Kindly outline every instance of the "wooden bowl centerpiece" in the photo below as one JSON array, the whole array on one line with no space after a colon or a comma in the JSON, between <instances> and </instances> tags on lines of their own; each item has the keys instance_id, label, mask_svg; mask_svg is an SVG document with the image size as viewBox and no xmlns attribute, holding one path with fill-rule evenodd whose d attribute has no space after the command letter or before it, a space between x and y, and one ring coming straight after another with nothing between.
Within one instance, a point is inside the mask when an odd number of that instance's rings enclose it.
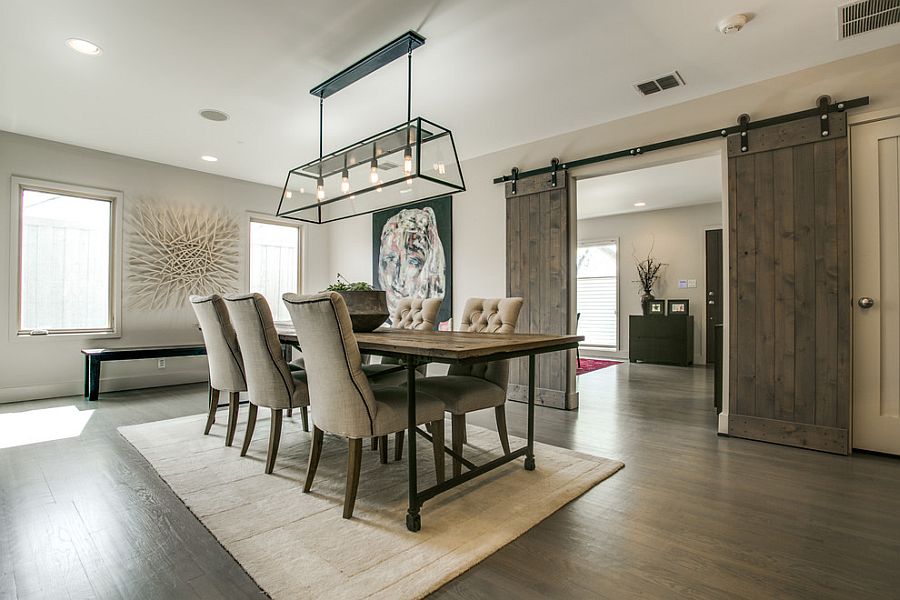
<instances>
[{"instance_id":1,"label":"wooden bowl centerpiece","mask_svg":"<svg viewBox=\"0 0 900 600\"><path fill-rule=\"evenodd\" d=\"M389 316L385 291L373 289L368 283L362 282L351 283L338 273L338 281L328 287L326 291L334 291L340 294L344 299L349 311L354 332L369 332L375 330L386 322Z\"/></svg>"}]
</instances>

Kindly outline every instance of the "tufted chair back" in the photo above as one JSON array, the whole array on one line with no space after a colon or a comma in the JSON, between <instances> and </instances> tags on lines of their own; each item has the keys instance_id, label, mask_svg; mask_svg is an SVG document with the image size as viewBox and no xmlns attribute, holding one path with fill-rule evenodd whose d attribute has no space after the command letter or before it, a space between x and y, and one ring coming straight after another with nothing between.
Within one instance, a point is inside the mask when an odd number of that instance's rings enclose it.
<instances>
[{"instance_id":1,"label":"tufted chair back","mask_svg":"<svg viewBox=\"0 0 900 600\"><path fill-rule=\"evenodd\" d=\"M293 408L294 382L290 371L283 357L281 347L268 303L262 295L257 293L227 295L224 299L235 330L242 353L250 399L257 406L276 409Z\"/></svg>"},{"instance_id":2,"label":"tufted chair back","mask_svg":"<svg viewBox=\"0 0 900 600\"><path fill-rule=\"evenodd\" d=\"M480 298L469 298L465 305L461 320L460 331L469 332L498 333L514 333L518 317L523 304L523 298L519 297L486 299ZM509 366L507 360L487 363L480 363L472 365L452 365L449 370L448 375L464 375L478 377L489 381L507 390Z\"/></svg>"},{"instance_id":3,"label":"tufted chair back","mask_svg":"<svg viewBox=\"0 0 900 600\"><path fill-rule=\"evenodd\" d=\"M311 404L315 417L316 426L326 431L352 438L371 437L374 433L374 421L376 413L376 403L369 383L361 368L361 357L346 304L342 296L334 291L311 295L284 294L283 298L297 333L298 342L303 351Z\"/></svg>"},{"instance_id":4,"label":"tufted chair back","mask_svg":"<svg viewBox=\"0 0 900 600\"><path fill-rule=\"evenodd\" d=\"M206 348L209 367L209 385L216 390L230 392L247 391L242 357L236 334L222 297L216 294L205 296L190 295L189 300L198 319Z\"/></svg>"},{"instance_id":5,"label":"tufted chair back","mask_svg":"<svg viewBox=\"0 0 900 600\"><path fill-rule=\"evenodd\" d=\"M443 297L422 299L418 298L403 298L399 300L391 318L393 328L412 330L433 330L443 299Z\"/></svg>"}]
</instances>

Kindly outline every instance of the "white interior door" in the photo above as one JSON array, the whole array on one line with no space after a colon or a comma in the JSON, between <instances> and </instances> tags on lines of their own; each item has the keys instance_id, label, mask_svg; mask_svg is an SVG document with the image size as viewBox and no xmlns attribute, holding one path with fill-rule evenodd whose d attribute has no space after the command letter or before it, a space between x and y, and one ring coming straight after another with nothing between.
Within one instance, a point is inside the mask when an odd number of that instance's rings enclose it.
<instances>
[{"instance_id":1,"label":"white interior door","mask_svg":"<svg viewBox=\"0 0 900 600\"><path fill-rule=\"evenodd\" d=\"M855 303L853 325L853 413L852 446L856 448L900 455L900 117L854 126L851 131L852 210L853 222L853 297Z\"/></svg>"}]
</instances>

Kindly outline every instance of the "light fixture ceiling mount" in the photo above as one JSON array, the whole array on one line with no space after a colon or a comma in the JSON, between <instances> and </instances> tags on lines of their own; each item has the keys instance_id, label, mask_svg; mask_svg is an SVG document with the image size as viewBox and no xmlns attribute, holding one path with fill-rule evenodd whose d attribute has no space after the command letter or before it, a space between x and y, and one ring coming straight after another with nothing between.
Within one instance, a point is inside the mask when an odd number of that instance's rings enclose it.
<instances>
[{"instance_id":1,"label":"light fixture ceiling mount","mask_svg":"<svg viewBox=\"0 0 900 600\"><path fill-rule=\"evenodd\" d=\"M277 216L318 224L326 223L466 190L451 131L421 117L412 117L411 104L412 51L424 44L425 38L413 31L409 31L309 91L319 98L319 158L289 171L276 212ZM405 122L328 155L323 154L324 99L404 55L408 58L407 117Z\"/></svg>"}]
</instances>

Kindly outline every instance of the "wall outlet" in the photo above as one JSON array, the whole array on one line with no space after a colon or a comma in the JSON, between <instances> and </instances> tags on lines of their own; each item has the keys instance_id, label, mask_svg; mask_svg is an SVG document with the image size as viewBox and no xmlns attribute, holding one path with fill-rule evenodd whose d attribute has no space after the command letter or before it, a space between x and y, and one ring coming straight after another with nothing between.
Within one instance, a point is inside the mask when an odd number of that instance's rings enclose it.
<instances>
[{"instance_id":1,"label":"wall outlet","mask_svg":"<svg viewBox=\"0 0 900 600\"><path fill-rule=\"evenodd\" d=\"M166 367L166 359L162 358L160 359L158 359L158 369L165 369Z\"/></svg>"}]
</instances>

